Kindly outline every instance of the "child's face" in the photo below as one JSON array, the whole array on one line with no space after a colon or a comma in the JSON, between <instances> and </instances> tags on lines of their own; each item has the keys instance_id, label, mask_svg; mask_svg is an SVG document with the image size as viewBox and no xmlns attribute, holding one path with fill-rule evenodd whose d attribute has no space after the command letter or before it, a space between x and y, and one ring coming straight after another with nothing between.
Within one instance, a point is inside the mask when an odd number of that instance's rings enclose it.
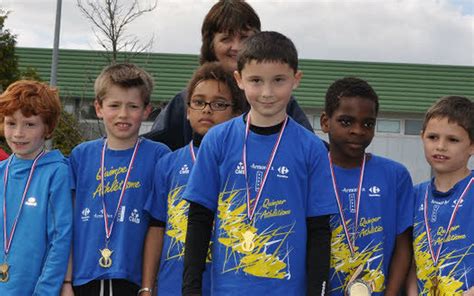
<instances>
[{"instance_id":1,"label":"child's face","mask_svg":"<svg viewBox=\"0 0 474 296\"><path fill-rule=\"evenodd\" d=\"M321 126L323 131L329 135L331 156L335 164L345 167L352 167L359 166L367 147L371 142L374 136L374 132L376 121L376 104L372 101L368 99L359 97L342 97L339 106L329 118L325 112L321 117Z\"/></svg>"},{"instance_id":2,"label":"child's face","mask_svg":"<svg viewBox=\"0 0 474 296\"><path fill-rule=\"evenodd\" d=\"M44 123L41 117L37 115L25 117L20 110L18 110L10 116L6 116L4 122L4 131L6 140L8 145L16 156L23 159L34 159L44 148L45 139L48 128Z\"/></svg>"},{"instance_id":3,"label":"child's face","mask_svg":"<svg viewBox=\"0 0 474 296\"><path fill-rule=\"evenodd\" d=\"M428 122L425 129L421 134L424 147L425 158L433 169L438 174L453 174L458 173L463 174L466 170L470 156L474 154L474 144L470 141L468 132L462 127L456 123L448 121L448 118L431 118Z\"/></svg>"},{"instance_id":4,"label":"child's face","mask_svg":"<svg viewBox=\"0 0 474 296\"><path fill-rule=\"evenodd\" d=\"M214 53L217 59L222 65L225 69L229 71L233 71L237 69L237 54L241 47L243 42L249 37L255 34L255 30L247 30L245 31L241 31L234 34L231 34L227 32L220 32L215 34L212 43L212 48L214 49Z\"/></svg>"},{"instance_id":5,"label":"child's face","mask_svg":"<svg viewBox=\"0 0 474 296\"><path fill-rule=\"evenodd\" d=\"M112 86L107 92L103 100L101 106L96 100L95 107L97 116L103 119L107 135L108 144L111 148L118 149L126 149L132 147L135 143L138 137L141 122L147 118L150 112L150 105L145 107L141 94L138 88L124 88L117 86Z\"/></svg>"},{"instance_id":6,"label":"child's face","mask_svg":"<svg viewBox=\"0 0 474 296\"><path fill-rule=\"evenodd\" d=\"M251 61L245 65L241 72L235 71L234 76L239 86L245 93L247 100L251 106L251 118L253 124L261 126L268 126L275 125L283 121L286 115L286 108L291 96L292 92L299 84L302 74L300 71L295 72L288 64L279 62L261 62Z\"/></svg>"},{"instance_id":7,"label":"child's face","mask_svg":"<svg viewBox=\"0 0 474 296\"><path fill-rule=\"evenodd\" d=\"M194 132L204 136L210 128L215 125L227 121L235 116L231 105L232 101L231 93L226 84L213 80L205 80L198 83L195 87L190 100L190 105L187 109L187 117ZM203 105L204 103L208 103L223 107L227 105L225 109L221 111L212 110L210 105L205 105L203 110L192 109Z\"/></svg>"}]
</instances>

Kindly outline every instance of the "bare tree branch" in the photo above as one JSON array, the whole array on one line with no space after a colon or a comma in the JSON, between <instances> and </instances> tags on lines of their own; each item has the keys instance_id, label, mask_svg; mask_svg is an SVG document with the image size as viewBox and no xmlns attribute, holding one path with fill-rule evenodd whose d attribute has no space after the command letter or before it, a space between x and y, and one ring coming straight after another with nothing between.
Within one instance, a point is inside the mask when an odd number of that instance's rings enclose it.
<instances>
[{"instance_id":1,"label":"bare tree branch","mask_svg":"<svg viewBox=\"0 0 474 296\"><path fill-rule=\"evenodd\" d=\"M139 17L146 13L151 12L156 9L158 2L155 0L150 4L145 7L140 7L140 0L75 0L80 11L92 24L94 34L98 43L106 52L112 56L111 61L114 64L117 60L117 54L122 51L131 52L133 56L150 48L153 42L153 37L149 42L141 43L139 39L135 36L126 34L127 27Z\"/></svg>"}]
</instances>

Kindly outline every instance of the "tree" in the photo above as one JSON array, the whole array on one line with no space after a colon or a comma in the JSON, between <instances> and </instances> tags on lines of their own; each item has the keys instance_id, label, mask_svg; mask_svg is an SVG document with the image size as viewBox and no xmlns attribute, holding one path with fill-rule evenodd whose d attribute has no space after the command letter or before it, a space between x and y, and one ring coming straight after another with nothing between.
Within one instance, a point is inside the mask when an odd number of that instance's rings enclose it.
<instances>
[{"instance_id":1,"label":"tree","mask_svg":"<svg viewBox=\"0 0 474 296\"><path fill-rule=\"evenodd\" d=\"M18 58L15 54L16 36L10 33L8 29L4 30L4 23L8 16L9 12L0 9L0 92L6 88L10 84L18 79L20 75L18 69Z\"/></svg>"},{"instance_id":2,"label":"tree","mask_svg":"<svg viewBox=\"0 0 474 296\"><path fill-rule=\"evenodd\" d=\"M150 47L154 39L145 44L141 43L136 36L126 35L126 27L143 14L153 11L157 6L157 0L143 8L140 5L140 0L85 0L77 0L77 5L81 12L93 25L93 31L99 44L107 53L111 54L111 58L109 58L112 63L116 63L118 52L123 51L134 53L139 53L144 51Z\"/></svg>"}]
</instances>

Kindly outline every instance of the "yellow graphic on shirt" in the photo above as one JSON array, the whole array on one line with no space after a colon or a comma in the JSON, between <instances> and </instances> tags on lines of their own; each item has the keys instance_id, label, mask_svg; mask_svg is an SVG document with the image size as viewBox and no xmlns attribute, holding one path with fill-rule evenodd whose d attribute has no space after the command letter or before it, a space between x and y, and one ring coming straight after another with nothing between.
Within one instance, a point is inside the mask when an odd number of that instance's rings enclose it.
<instances>
[{"instance_id":1,"label":"yellow graphic on shirt","mask_svg":"<svg viewBox=\"0 0 474 296\"><path fill-rule=\"evenodd\" d=\"M294 232L295 222L281 226L271 226L262 231L251 225L247 224L247 207L245 197L244 190L231 189L222 191L219 196L218 211L218 218L221 222L218 230L219 234L218 242L226 247L226 253L222 272L243 271L248 274L259 277L282 279L288 279L292 276L289 266L289 254L291 251L287 245L288 236ZM255 213L254 220L263 219L268 219L269 217L282 216L282 212L275 211L276 215L268 215L268 210L265 215L260 212ZM285 202L276 202L275 205L283 205ZM270 201L266 201L268 206Z\"/></svg>"},{"instance_id":2,"label":"yellow graphic on shirt","mask_svg":"<svg viewBox=\"0 0 474 296\"><path fill-rule=\"evenodd\" d=\"M166 233L171 239L168 249L166 252L166 260L170 260L184 257L184 248L186 236L188 219L189 203L185 200L181 198L187 185L183 185L173 188L168 194L167 228ZM210 247L208 250L207 262L211 262Z\"/></svg>"},{"instance_id":3,"label":"yellow graphic on shirt","mask_svg":"<svg viewBox=\"0 0 474 296\"><path fill-rule=\"evenodd\" d=\"M93 198L97 197L102 196L102 191L106 194L121 191L127 170L127 166L126 166L116 168L112 167L109 169L106 168L104 172L104 190L102 190L101 178L101 169L99 168L95 178L98 182L96 189L93 194ZM141 183L139 181L133 182L129 180L127 183L126 190L131 189L137 189L141 187ZM123 176L122 180L118 181L121 176ZM110 177L113 177L113 180L110 180Z\"/></svg>"},{"instance_id":4,"label":"yellow graphic on shirt","mask_svg":"<svg viewBox=\"0 0 474 296\"><path fill-rule=\"evenodd\" d=\"M424 231L414 239L414 249L417 273L418 280L422 281L423 289L419 295L432 295L433 280L436 276L439 295L462 295L463 282L461 281L469 272L473 272L460 264L466 256L470 256L474 254L474 245L448 252L441 252L437 267L435 267L429 248L426 231ZM459 224L452 227L448 236L452 240L456 240L455 238L463 237L463 235L455 235L451 233L459 228ZM438 236L434 246L435 252L439 247L442 237ZM439 227L436 233L444 236L445 232L444 227ZM424 222L419 222L415 224L415 228L424 227ZM444 271L440 275L440 269ZM467 267L471 269L474 267Z\"/></svg>"},{"instance_id":5,"label":"yellow graphic on shirt","mask_svg":"<svg viewBox=\"0 0 474 296\"><path fill-rule=\"evenodd\" d=\"M189 203L185 200L181 198L183 191L184 193L185 186L181 186L175 188L168 193L168 209L167 226L166 235L170 237L171 241L168 249L166 259L169 260L174 258L178 258L184 256L184 245L186 236L187 226L187 216L189 208Z\"/></svg>"},{"instance_id":6,"label":"yellow graphic on shirt","mask_svg":"<svg viewBox=\"0 0 474 296\"><path fill-rule=\"evenodd\" d=\"M384 284L385 280L385 276L383 272L383 259L378 258L383 254L382 242L375 243L374 245L368 244L366 248L362 249L355 245L355 254L352 256L342 225L340 224L332 231L331 246L331 268L334 268L335 274L331 277L337 277L342 286L336 287L332 287L333 290L344 290L353 274L360 265L364 265L363 275L362 279L369 283L373 283L374 292L382 292L385 288ZM379 219L369 219L365 225L369 228L361 229L361 233L374 233L382 230L376 231L374 230L381 226L372 226L371 224L379 221ZM379 263L375 266L369 263L375 260L379 260ZM350 224L350 220L346 223Z\"/></svg>"}]
</instances>

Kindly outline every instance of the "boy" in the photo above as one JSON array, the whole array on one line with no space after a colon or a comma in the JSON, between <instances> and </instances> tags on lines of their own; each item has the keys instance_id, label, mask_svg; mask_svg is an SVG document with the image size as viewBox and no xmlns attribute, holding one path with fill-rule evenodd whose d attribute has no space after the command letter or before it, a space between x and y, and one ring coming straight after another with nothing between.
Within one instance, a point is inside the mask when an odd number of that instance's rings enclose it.
<instances>
[{"instance_id":1,"label":"boy","mask_svg":"<svg viewBox=\"0 0 474 296\"><path fill-rule=\"evenodd\" d=\"M12 83L0 97L0 122L4 127L4 136L13 154L7 160L0 163L0 175L3 181L0 186L0 203L3 209L0 213L0 227L3 232L0 239L3 255L0 260L0 295L58 295L66 272L72 233L72 206L67 161L58 150L45 151L45 140L50 138L59 120L61 105L57 91L40 82L23 80Z\"/></svg>"},{"instance_id":2,"label":"boy","mask_svg":"<svg viewBox=\"0 0 474 296\"><path fill-rule=\"evenodd\" d=\"M248 38L261 30L261 22L256 12L247 2L240 0L220 0L213 5L205 17L201 28L202 40L200 59L200 64L217 61L221 63L224 68L231 73L237 69L237 54L243 43ZM186 92L184 89L174 97L160 113L153 124L152 131L143 136L147 138L164 143L174 150L187 145L192 138L192 130L186 115ZM288 114L299 123L307 128L308 130L313 131L311 125L295 99L292 97L288 105L287 110Z\"/></svg>"},{"instance_id":3,"label":"boy","mask_svg":"<svg viewBox=\"0 0 474 296\"><path fill-rule=\"evenodd\" d=\"M474 102L465 97L449 96L441 99L432 106L426 113L421 135L426 159L434 172L434 179L415 186L416 202L414 224L414 248L419 295L474 295L474 225L471 220L474 215L474 174L467 166L469 159L474 153Z\"/></svg>"},{"instance_id":4,"label":"boy","mask_svg":"<svg viewBox=\"0 0 474 296\"><path fill-rule=\"evenodd\" d=\"M411 178L406 168L400 164L388 159L364 152L373 139L379 105L377 94L367 82L357 78L347 77L334 82L327 91L325 101L325 110L321 116L321 129L329 135L330 163L332 182L340 213L331 217L331 227L332 231L331 250L330 295L350 295L362 290L362 295L396 295L405 277L410 265L410 243L413 207L413 195Z\"/></svg>"},{"instance_id":5,"label":"boy","mask_svg":"<svg viewBox=\"0 0 474 296\"><path fill-rule=\"evenodd\" d=\"M143 244L148 225L148 216L144 213L143 208L153 184L154 164L170 150L162 144L139 138L138 134L141 123L150 113L150 97L153 86L152 78L146 71L132 64L117 64L105 68L95 81L96 99L94 103L97 116L103 120L107 137L79 144L71 153L70 165L72 178L72 188L75 193L75 217L72 274L75 295L137 295L141 281L141 273Z\"/></svg>"},{"instance_id":6,"label":"boy","mask_svg":"<svg viewBox=\"0 0 474 296\"><path fill-rule=\"evenodd\" d=\"M211 232L213 218L215 212L215 228L212 251L212 293L216 295L305 295L322 295L327 285L329 262L329 214L337 212L333 191L327 185L330 179L326 150L321 140L287 116L286 109L293 89L298 86L302 74L298 69L297 51L290 39L277 32L260 32L246 40L238 59L238 70L234 74L239 86L244 92L251 107L249 113L212 128L203 140L195 167L191 174L185 195L190 204L185 251L183 283L183 295L200 294L202 274Z\"/></svg>"},{"instance_id":7,"label":"boy","mask_svg":"<svg viewBox=\"0 0 474 296\"><path fill-rule=\"evenodd\" d=\"M203 137L211 127L228 120L242 113L245 102L244 96L230 72L226 71L220 63L213 63L205 63L196 70L188 85L187 92L187 117L193 129L193 140L186 146L161 158L155 170L155 184L159 184L155 189L154 198L150 199L145 208L153 218L159 220L161 227L167 225L163 239L163 228L159 229L152 225L149 229L145 244L144 267L142 285L144 292L154 285L158 263L160 263L158 282L158 295L163 296L181 295L185 238L189 203L181 198L184 191ZM210 274L206 271L204 287L204 294L209 295L210 286L209 279ZM160 244L153 241L163 240L163 250L160 257Z\"/></svg>"}]
</instances>

